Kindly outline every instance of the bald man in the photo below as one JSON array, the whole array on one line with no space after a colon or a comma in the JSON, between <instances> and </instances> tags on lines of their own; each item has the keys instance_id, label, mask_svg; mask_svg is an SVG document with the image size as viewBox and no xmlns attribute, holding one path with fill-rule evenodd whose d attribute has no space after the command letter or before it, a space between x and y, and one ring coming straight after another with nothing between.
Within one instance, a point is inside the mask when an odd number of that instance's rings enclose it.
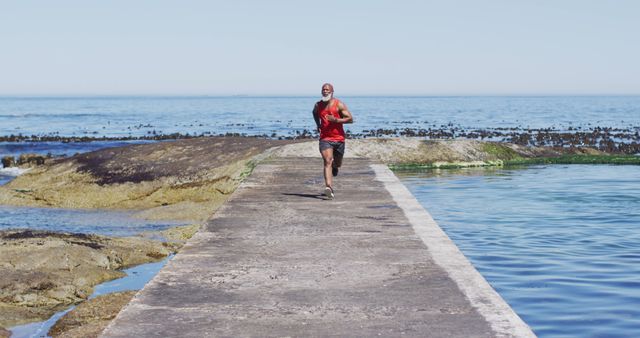
<instances>
[{"instance_id":1,"label":"bald man","mask_svg":"<svg viewBox=\"0 0 640 338\"><path fill-rule=\"evenodd\" d=\"M325 186L324 195L329 199L334 199L333 177L338 175L342 162L345 151L345 133L342 125L348 123L353 123L353 118L351 114L344 103L333 97L334 89L330 83L324 83L321 91L322 99L316 103L313 110L313 114L317 129L320 135L319 148L321 154L324 162L324 176Z\"/></svg>"}]
</instances>

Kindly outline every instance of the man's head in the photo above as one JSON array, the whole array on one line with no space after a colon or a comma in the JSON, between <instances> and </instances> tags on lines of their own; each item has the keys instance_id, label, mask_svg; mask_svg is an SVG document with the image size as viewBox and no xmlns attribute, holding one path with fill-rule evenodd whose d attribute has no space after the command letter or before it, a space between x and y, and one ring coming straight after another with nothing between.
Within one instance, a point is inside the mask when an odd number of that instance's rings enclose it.
<instances>
[{"instance_id":1,"label":"man's head","mask_svg":"<svg viewBox=\"0 0 640 338\"><path fill-rule=\"evenodd\" d=\"M333 95L334 89L332 85L328 83L324 83L326 84L323 84L321 92L322 96L322 100L325 102L330 101Z\"/></svg>"}]
</instances>

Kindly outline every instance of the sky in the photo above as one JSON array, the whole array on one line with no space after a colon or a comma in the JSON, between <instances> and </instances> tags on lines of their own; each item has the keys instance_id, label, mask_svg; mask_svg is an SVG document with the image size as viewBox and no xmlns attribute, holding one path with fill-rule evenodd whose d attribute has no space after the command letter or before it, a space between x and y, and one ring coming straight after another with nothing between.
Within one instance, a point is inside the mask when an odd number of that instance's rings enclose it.
<instances>
[{"instance_id":1,"label":"sky","mask_svg":"<svg viewBox=\"0 0 640 338\"><path fill-rule=\"evenodd\" d=\"M593 94L640 95L640 1L632 0L519 0L451 0L447 1L379 0L308 1L304 0L228 0L224 1L98 0L58 1L3 0L0 5L0 96L30 95L318 95L324 82L334 83L337 95L588 95Z\"/></svg>"}]
</instances>

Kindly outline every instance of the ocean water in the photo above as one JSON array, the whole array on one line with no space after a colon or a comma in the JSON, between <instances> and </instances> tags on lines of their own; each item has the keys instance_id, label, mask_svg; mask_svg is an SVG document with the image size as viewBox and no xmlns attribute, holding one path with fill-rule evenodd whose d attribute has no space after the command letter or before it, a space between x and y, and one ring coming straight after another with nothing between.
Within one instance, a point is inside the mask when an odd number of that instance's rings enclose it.
<instances>
[{"instance_id":1,"label":"ocean water","mask_svg":"<svg viewBox=\"0 0 640 338\"><path fill-rule=\"evenodd\" d=\"M0 142L0 156L12 156L17 158L20 154L31 153L45 155L49 154L59 156L71 156L77 153L81 153L93 151L110 147L117 147L132 144L148 143L152 141L140 140L132 140L130 141L103 141L81 142L55 142L51 141L43 142ZM11 175L8 171L5 175ZM0 176L3 173L0 169Z\"/></svg>"},{"instance_id":2,"label":"ocean water","mask_svg":"<svg viewBox=\"0 0 640 338\"><path fill-rule=\"evenodd\" d=\"M295 131L314 128L311 112L316 97L104 97L36 98L0 97L0 135L43 135L111 137L144 136L155 134L188 133L193 135L235 132L250 135L295 135ZM385 127L423 126L427 127L458 126L465 128L552 128L561 129L596 126L619 128L638 127L640 123L640 96L604 96L488 97L342 97L354 115L356 123L348 127L354 133Z\"/></svg>"},{"instance_id":3,"label":"ocean water","mask_svg":"<svg viewBox=\"0 0 640 338\"><path fill-rule=\"evenodd\" d=\"M403 182L486 279L540 337L637 337L640 332L640 166L580 165L554 165L521 168L445 170L421 172L396 172Z\"/></svg>"}]
</instances>

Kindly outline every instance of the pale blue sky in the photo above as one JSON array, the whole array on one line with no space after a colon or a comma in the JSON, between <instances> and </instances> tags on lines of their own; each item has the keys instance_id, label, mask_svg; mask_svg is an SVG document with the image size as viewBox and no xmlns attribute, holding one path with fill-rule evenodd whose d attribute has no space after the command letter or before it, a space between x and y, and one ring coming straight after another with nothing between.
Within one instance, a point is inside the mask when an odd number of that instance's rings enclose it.
<instances>
[{"instance_id":1,"label":"pale blue sky","mask_svg":"<svg viewBox=\"0 0 640 338\"><path fill-rule=\"evenodd\" d=\"M96 1L41 1L17 0L0 2L0 95L317 95L323 82L334 82L337 95L399 95L640 94L640 1L630 0L554 0L526 1L504 0L417 1L388 0L348 1L251 1L247 0L207 1Z\"/></svg>"}]
</instances>

